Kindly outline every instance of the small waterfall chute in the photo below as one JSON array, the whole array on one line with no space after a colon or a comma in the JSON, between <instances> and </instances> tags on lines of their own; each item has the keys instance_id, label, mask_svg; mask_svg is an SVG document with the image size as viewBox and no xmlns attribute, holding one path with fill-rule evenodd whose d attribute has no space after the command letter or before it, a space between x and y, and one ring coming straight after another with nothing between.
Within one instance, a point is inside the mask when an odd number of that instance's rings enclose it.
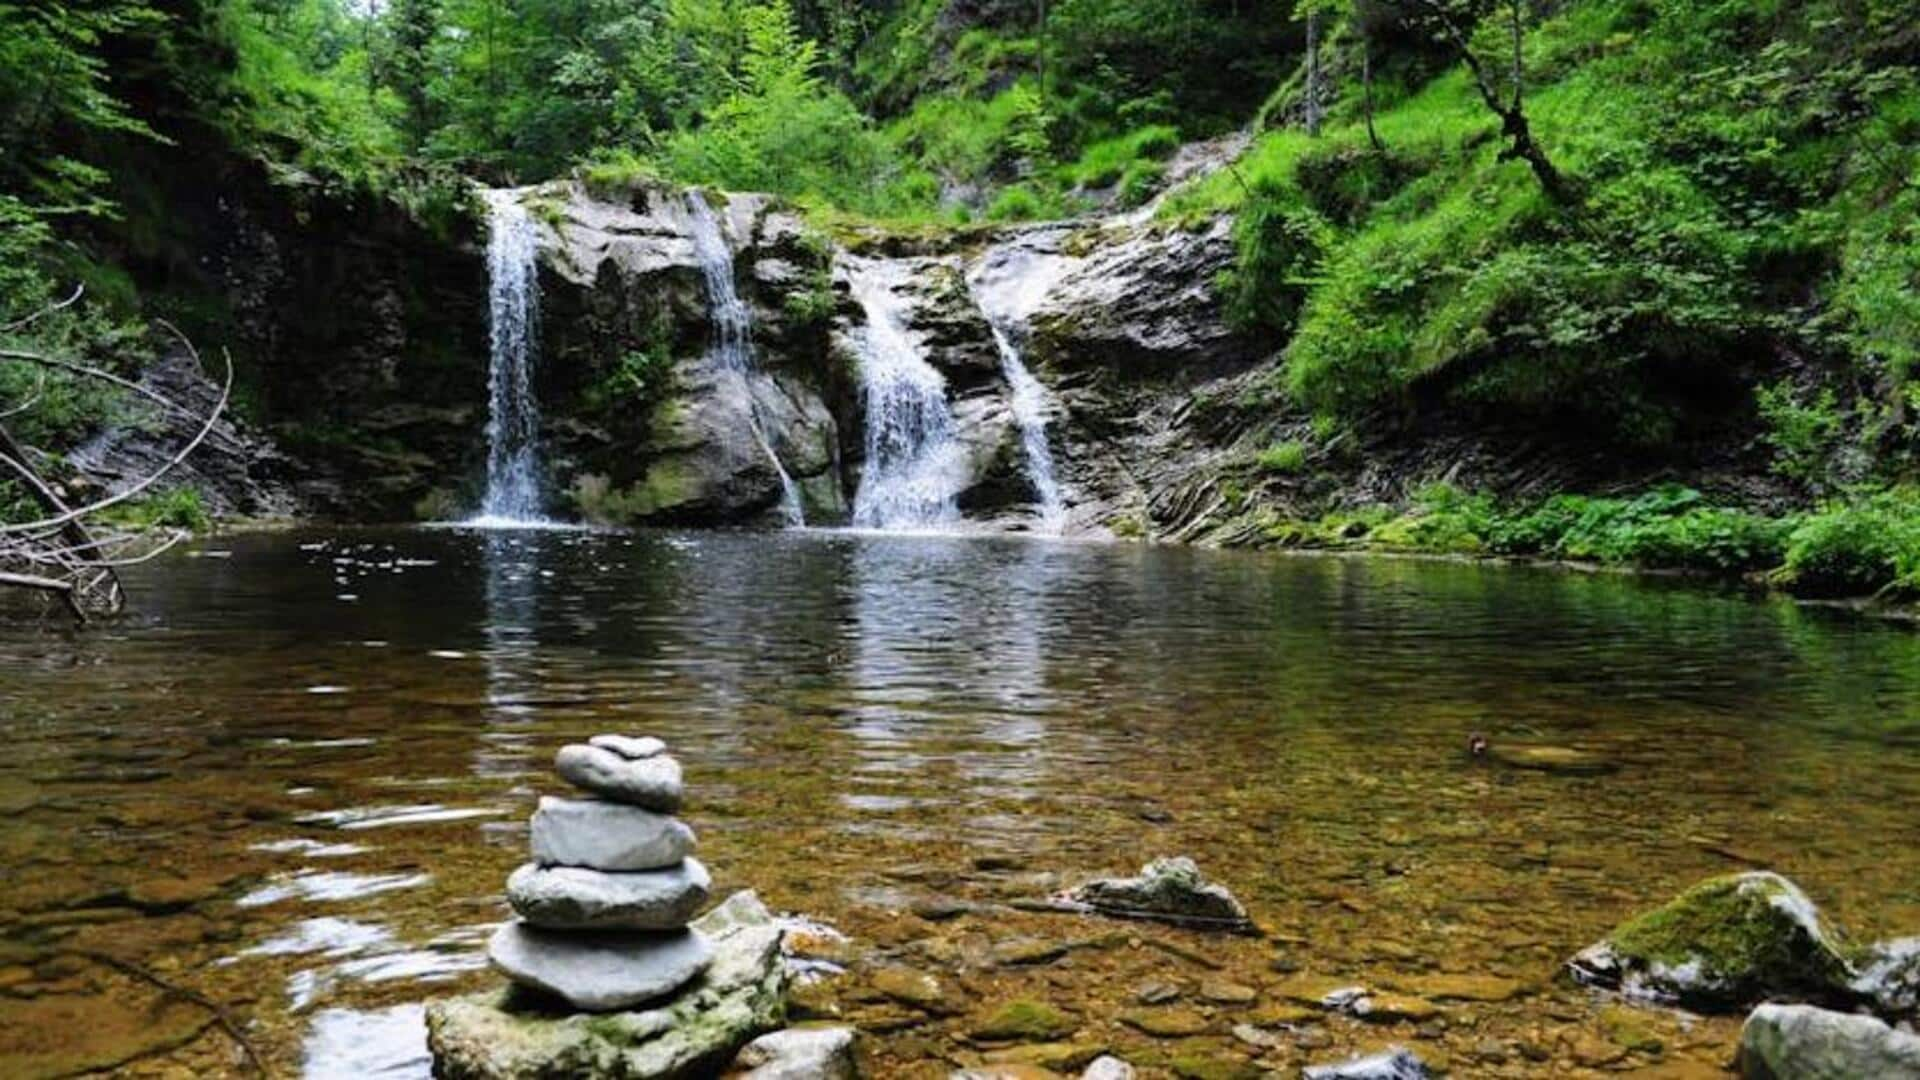
<instances>
[{"instance_id":1,"label":"small waterfall chute","mask_svg":"<svg viewBox=\"0 0 1920 1080\"><path fill-rule=\"evenodd\" d=\"M1047 428L1054 405L1050 394L1025 364L1020 346L1026 321L1067 266L1065 258L1019 246L1009 246L990 251L967 277L976 304L988 323L1002 362L1002 371L1010 389L1010 409L1021 436L1025 471L1035 497L1041 530L1057 534L1064 523L1065 503L1058 483Z\"/></svg>"},{"instance_id":2,"label":"small waterfall chute","mask_svg":"<svg viewBox=\"0 0 1920 1080\"><path fill-rule=\"evenodd\" d=\"M724 376L738 380L740 392L748 404L748 422L754 439L770 463L781 485L783 514L789 526L805 526L804 511L797 486L781 462L765 432L752 382L756 369L751 332L751 311L740 297L735 283L733 254L722 231L719 220L701 192L693 189L687 195L692 242L705 281L714 333L712 356Z\"/></svg>"},{"instance_id":3,"label":"small waterfall chute","mask_svg":"<svg viewBox=\"0 0 1920 1080\"><path fill-rule=\"evenodd\" d=\"M538 355L539 317L536 226L513 190L486 190L489 227L487 258L489 281L489 399L487 485L480 516L467 523L485 527L538 526L548 524L542 513L538 404L533 384Z\"/></svg>"},{"instance_id":4,"label":"small waterfall chute","mask_svg":"<svg viewBox=\"0 0 1920 1080\"><path fill-rule=\"evenodd\" d=\"M959 516L955 499L967 480L967 464L946 397L946 379L926 359L922 345L907 326L899 293L904 271L898 262L850 259L846 262L852 294L865 312L865 330L858 336L859 368L866 420L865 464L855 499L853 522L858 527L888 530L926 530L948 525Z\"/></svg>"}]
</instances>

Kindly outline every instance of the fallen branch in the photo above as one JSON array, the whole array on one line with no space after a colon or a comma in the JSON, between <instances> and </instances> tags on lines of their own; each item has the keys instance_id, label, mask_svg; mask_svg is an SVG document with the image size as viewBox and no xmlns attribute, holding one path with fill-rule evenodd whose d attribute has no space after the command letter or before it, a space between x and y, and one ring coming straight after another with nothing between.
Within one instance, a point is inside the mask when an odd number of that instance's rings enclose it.
<instances>
[{"instance_id":1,"label":"fallen branch","mask_svg":"<svg viewBox=\"0 0 1920 1080\"><path fill-rule=\"evenodd\" d=\"M258 1075L266 1076L270 1074L257 1050L222 1005L201 993L173 982L132 961L94 950L68 948L55 953L74 956L104 965L204 1009L213 1016L215 1023L239 1047L248 1063Z\"/></svg>"}]
</instances>

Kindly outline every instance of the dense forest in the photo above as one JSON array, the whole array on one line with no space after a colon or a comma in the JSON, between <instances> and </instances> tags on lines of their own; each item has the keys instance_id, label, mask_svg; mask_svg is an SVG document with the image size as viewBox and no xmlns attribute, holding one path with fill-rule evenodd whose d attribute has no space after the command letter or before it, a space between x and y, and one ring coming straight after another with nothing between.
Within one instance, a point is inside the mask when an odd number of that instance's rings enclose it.
<instances>
[{"instance_id":1,"label":"dense forest","mask_svg":"<svg viewBox=\"0 0 1920 1080\"><path fill-rule=\"evenodd\" d=\"M0 322L17 342L136 370L153 347L146 319L164 314L217 339L221 313L152 268L183 257L164 173L217 150L258 163L282 190L396 206L431 233L466 213L469 181L521 185L574 174L604 183L637 177L782 196L826 231L874 225L912 235L1145 206L1157 228L1193 228L1230 214L1238 259L1218 281L1233 321L1270 351L1269 374L1230 407L1309 416L1299 438L1276 439L1229 488L1253 515L1278 491L1286 508L1259 516L1264 540L1313 544L1366 533L1389 545L1772 572L1823 595L1920 588L1920 514L1912 491L1920 434L1920 19L1900 0L1719 0L1252 2L1248 0L903 0L125 0L73 3L0 3ZM1636 462L1644 479L1706 440L1737 447L1748 481L1520 498L1429 483L1397 505L1316 498L1313 479L1382 431L1407 439L1480 428L1581 447L1581 453ZM31 371L0 369L5 397L39 396L12 424L25 441L57 452L112 412L101 392ZM1213 138L1237 157L1199 180L1162 190L1179 148ZM87 301L25 322L82 282ZM241 355L240 411L262 378Z\"/></svg>"}]
</instances>

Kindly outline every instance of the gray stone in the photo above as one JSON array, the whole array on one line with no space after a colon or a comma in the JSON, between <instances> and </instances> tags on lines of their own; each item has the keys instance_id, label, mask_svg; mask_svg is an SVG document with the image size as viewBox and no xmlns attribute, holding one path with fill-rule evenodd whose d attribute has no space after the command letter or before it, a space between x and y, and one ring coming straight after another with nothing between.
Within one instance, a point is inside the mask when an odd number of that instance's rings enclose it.
<instances>
[{"instance_id":1,"label":"gray stone","mask_svg":"<svg viewBox=\"0 0 1920 1080\"><path fill-rule=\"evenodd\" d=\"M712 946L712 962L680 994L652 1009L598 1014L556 1013L500 991L436 1002L427 1008L428 1038L436 1076L444 1080L527 1080L557 1077L616 1076L636 1080L717 1073L752 1037L780 1026L786 977L779 953L781 930L755 895L744 891L733 896L692 925Z\"/></svg>"},{"instance_id":2,"label":"gray stone","mask_svg":"<svg viewBox=\"0 0 1920 1080\"><path fill-rule=\"evenodd\" d=\"M1081 1075L1080 1080L1133 1080L1136 1074L1134 1069L1127 1061L1111 1055L1104 1055L1091 1062Z\"/></svg>"},{"instance_id":3,"label":"gray stone","mask_svg":"<svg viewBox=\"0 0 1920 1080\"><path fill-rule=\"evenodd\" d=\"M1852 1080L1870 1077L1879 1078L1920 1077L1920 1037L1891 1027L1871 1016L1835 1012L1805 1005L1768 1004L1757 1007L1745 1022L1740 1039L1739 1070L1747 1080Z\"/></svg>"},{"instance_id":4,"label":"gray stone","mask_svg":"<svg viewBox=\"0 0 1920 1080\"><path fill-rule=\"evenodd\" d=\"M571 744L561 748L556 757L556 768L562 778L582 789L604 798L670 814L679 808L683 794L682 770L677 760L664 754L632 760L605 748L583 744Z\"/></svg>"},{"instance_id":5,"label":"gray stone","mask_svg":"<svg viewBox=\"0 0 1920 1080\"><path fill-rule=\"evenodd\" d=\"M674 992L706 968L712 957L711 946L697 933L687 930L659 933L627 931L557 932L515 921L498 929L489 942L489 957L493 964L517 983L562 998L574 1007L592 1012L622 1009L658 999Z\"/></svg>"},{"instance_id":6,"label":"gray stone","mask_svg":"<svg viewBox=\"0 0 1920 1080\"><path fill-rule=\"evenodd\" d=\"M1410 1051L1401 1047L1393 1047L1383 1052L1342 1062L1325 1064L1306 1068L1303 1074L1304 1080L1428 1080L1431 1074L1424 1062Z\"/></svg>"},{"instance_id":7,"label":"gray stone","mask_svg":"<svg viewBox=\"0 0 1920 1080\"><path fill-rule=\"evenodd\" d=\"M1144 867L1139 877L1095 880L1069 892L1065 899L1103 914L1238 931L1253 929L1245 909L1224 886L1206 881L1191 858L1179 857L1156 860Z\"/></svg>"},{"instance_id":8,"label":"gray stone","mask_svg":"<svg viewBox=\"0 0 1920 1080\"><path fill-rule=\"evenodd\" d=\"M709 898L711 882L705 866L691 857L668 869L613 874L579 867L542 867L535 863L523 864L507 881L507 897L514 910L529 923L547 929L581 929L670 930L685 926Z\"/></svg>"},{"instance_id":9,"label":"gray stone","mask_svg":"<svg viewBox=\"0 0 1920 1080\"><path fill-rule=\"evenodd\" d=\"M639 737L616 734L599 734L588 739L589 745L612 751L622 757L631 760L650 758L666 752L666 744L656 737L646 736Z\"/></svg>"},{"instance_id":10,"label":"gray stone","mask_svg":"<svg viewBox=\"0 0 1920 1080\"><path fill-rule=\"evenodd\" d=\"M1705 880L1665 905L1629 920L1567 962L1569 971L1579 982L1662 1003L1677 1003L1702 1011L1728 1011L1768 998L1842 1000L1853 996L1849 984L1856 976L1816 905L1792 881L1772 872L1748 872Z\"/></svg>"},{"instance_id":11,"label":"gray stone","mask_svg":"<svg viewBox=\"0 0 1920 1080\"><path fill-rule=\"evenodd\" d=\"M1887 1015L1920 1017L1920 937L1908 937L1878 943L1868 948L1859 963L1860 973L1851 985L1854 991L1873 1002L1875 1009Z\"/></svg>"},{"instance_id":12,"label":"gray stone","mask_svg":"<svg viewBox=\"0 0 1920 1080\"><path fill-rule=\"evenodd\" d=\"M607 871L641 871L672 867L687 857L696 848L696 836L688 825L674 818L625 804L599 800L543 797L531 821L531 848L534 861L544 866L575 866Z\"/></svg>"},{"instance_id":13,"label":"gray stone","mask_svg":"<svg viewBox=\"0 0 1920 1080\"><path fill-rule=\"evenodd\" d=\"M761 1036L743 1049L734 1064L743 1080L854 1080L860 1075L854 1050L856 1034L850 1027L791 1028Z\"/></svg>"}]
</instances>

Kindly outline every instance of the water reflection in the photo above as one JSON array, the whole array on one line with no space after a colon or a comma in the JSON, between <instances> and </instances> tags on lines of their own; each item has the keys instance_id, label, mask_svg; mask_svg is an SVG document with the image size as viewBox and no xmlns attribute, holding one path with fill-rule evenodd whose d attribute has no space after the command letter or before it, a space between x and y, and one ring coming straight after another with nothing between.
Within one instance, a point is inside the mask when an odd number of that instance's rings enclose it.
<instances>
[{"instance_id":1,"label":"water reflection","mask_svg":"<svg viewBox=\"0 0 1920 1080\"><path fill-rule=\"evenodd\" d=\"M189 973L195 990L239 1006L280 1069L322 1075L423 1075L417 1002L487 983L481 951L505 875L524 855L524 820L555 747L599 728L665 733L689 766L692 818L721 887L757 886L775 906L823 917L867 943L952 934L937 956L962 956L975 938L1069 932L1002 907L951 932L901 913L924 900L994 906L1161 854L1190 853L1292 941L1299 963L1361 981L1424 971L1494 972L1547 985L1557 960L1633 908L1708 873L1761 862L1792 874L1863 937L1920 929L1920 856L1901 843L1920 795L1920 639L1909 631L1659 583L1469 566L1276 557L1001 539L804 533L679 535L421 530L231 537L231 558L165 561L131 575L139 616L95 634L0 628L0 726L12 753L0 766L3 965L31 969L36 998L0 987L0 1061L30 1010L127 991L100 976L91 990L37 973L54 949L103 945ZM1113 1015L1151 972L1127 954L993 977L1091 1015ZM1603 779L1493 772L1464 760L1460 743L1472 731L1579 746L1620 766ZM1586 1024L1587 1005L1551 992L1475 1019L1494 1034ZM1255 985L1272 978L1262 945L1207 943L1226 973ZM230 1050L213 1034L174 1053L183 1069L217 1069ZM877 1035L882 1052L904 1054L941 1034Z\"/></svg>"}]
</instances>

